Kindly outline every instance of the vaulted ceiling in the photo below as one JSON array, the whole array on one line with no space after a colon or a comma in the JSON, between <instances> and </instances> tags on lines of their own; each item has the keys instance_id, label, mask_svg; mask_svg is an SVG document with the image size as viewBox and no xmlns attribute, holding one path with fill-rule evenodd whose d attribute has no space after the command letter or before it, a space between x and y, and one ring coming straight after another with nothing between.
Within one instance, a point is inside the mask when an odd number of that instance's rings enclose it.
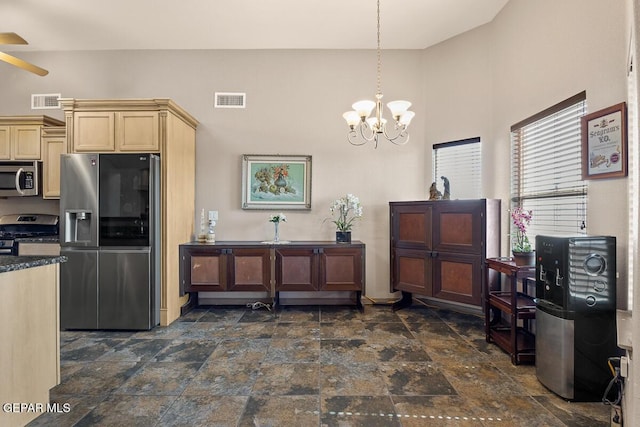
<instances>
[{"instance_id":1,"label":"vaulted ceiling","mask_svg":"<svg viewBox=\"0 0 640 427\"><path fill-rule=\"evenodd\" d=\"M367 49L376 47L376 0L57 0L53 1L33 0L1 0L0 5L0 32L16 32L28 41L28 46L3 46L4 51L134 50L141 49ZM381 37L383 49L423 49L491 21L509 0L381 0Z\"/></svg>"}]
</instances>

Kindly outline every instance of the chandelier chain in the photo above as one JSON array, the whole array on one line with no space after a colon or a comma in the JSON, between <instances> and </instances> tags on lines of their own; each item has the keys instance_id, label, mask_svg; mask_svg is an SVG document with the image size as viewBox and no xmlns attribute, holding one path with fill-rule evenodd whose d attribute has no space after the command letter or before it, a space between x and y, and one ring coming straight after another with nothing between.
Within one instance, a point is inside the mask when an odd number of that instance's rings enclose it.
<instances>
[{"instance_id":1,"label":"chandelier chain","mask_svg":"<svg viewBox=\"0 0 640 427\"><path fill-rule=\"evenodd\" d=\"M380 0L377 0L377 94L381 94L381 58L380 27Z\"/></svg>"},{"instance_id":2,"label":"chandelier chain","mask_svg":"<svg viewBox=\"0 0 640 427\"><path fill-rule=\"evenodd\" d=\"M383 117L383 112L381 74L382 65L380 0L377 0L377 90L375 101L365 100L359 101L351 105L355 110L345 112L343 116L349 127L347 138L352 145L362 145L372 141L376 149L380 137L396 145L404 145L409 139L407 128L411 120L415 116L414 112L408 110L412 103L403 100L393 101L387 104L392 114L393 123L387 126L387 122ZM374 116L371 115L375 108Z\"/></svg>"}]
</instances>

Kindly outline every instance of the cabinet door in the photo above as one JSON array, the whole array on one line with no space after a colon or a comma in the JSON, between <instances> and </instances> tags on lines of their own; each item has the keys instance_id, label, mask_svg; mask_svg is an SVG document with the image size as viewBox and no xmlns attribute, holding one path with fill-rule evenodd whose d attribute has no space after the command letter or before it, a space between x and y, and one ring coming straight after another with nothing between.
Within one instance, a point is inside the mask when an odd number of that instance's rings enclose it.
<instances>
[{"instance_id":1,"label":"cabinet door","mask_svg":"<svg viewBox=\"0 0 640 427\"><path fill-rule=\"evenodd\" d=\"M212 291L225 291L227 280L227 268L226 263L227 259L223 249L215 248L181 248L181 277L182 286L185 292Z\"/></svg>"},{"instance_id":2,"label":"cabinet door","mask_svg":"<svg viewBox=\"0 0 640 427\"><path fill-rule=\"evenodd\" d=\"M427 251L410 249L399 248L392 251L392 287L391 291L404 291L413 293L417 293L424 296L432 296L432 263L431 252Z\"/></svg>"},{"instance_id":3,"label":"cabinet door","mask_svg":"<svg viewBox=\"0 0 640 427\"><path fill-rule=\"evenodd\" d=\"M44 136L42 141L43 151L42 155L43 161L43 198L48 199L60 199L60 155L66 153L66 140L63 130L59 136Z\"/></svg>"},{"instance_id":4,"label":"cabinet door","mask_svg":"<svg viewBox=\"0 0 640 427\"><path fill-rule=\"evenodd\" d=\"M433 251L467 253L481 255L483 248L483 225L485 220L484 203L481 201L442 201L434 205L433 216Z\"/></svg>"},{"instance_id":5,"label":"cabinet door","mask_svg":"<svg viewBox=\"0 0 640 427\"><path fill-rule=\"evenodd\" d=\"M481 294L483 278L481 258L475 255L450 253L438 253L433 259L433 297L456 302L474 305L478 306L481 305Z\"/></svg>"},{"instance_id":6,"label":"cabinet door","mask_svg":"<svg viewBox=\"0 0 640 427\"><path fill-rule=\"evenodd\" d=\"M11 160L11 145L10 130L10 126L0 126L0 160Z\"/></svg>"},{"instance_id":7,"label":"cabinet door","mask_svg":"<svg viewBox=\"0 0 640 427\"><path fill-rule=\"evenodd\" d=\"M116 114L116 138L118 151L145 152L155 152L159 151L159 116L157 112L137 112L120 112Z\"/></svg>"},{"instance_id":8,"label":"cabinet door","mask_svg":"<svg viewBox=\"0 0 640 427\"><path fill-rule=\"evenodd\" d=\"M432 208L430 204L420 203L422 204L400 205L392 205L390 209L391 221L391 234L392 244L396 247L413 248L427 250L431 249L432 245Z\"/></svg>"},{"instance_id":9,"label":"cabinet door","mask_svg":"<svg viewBox=\"0 0 640 427\"><path fill-rule=\"evenodd\" d=\"M271 267L270 264L270 250L267 248L231 248L227 250L230 266L227 291L253 291L270 292Z\"/></svg>"},{"instance_id":10,"label":"cabinet door","mask_svg":"<svg viewBox=\"0 0 640 427\"><path fill-rule=\"evenodd\" d=\"M115 151L115 114L112 112L76 112L73 116L73 152L111 152Z\"/></svg>"},{"instance_id":11,"label":"cabinet door","mask_svg":"<svg viewBox=\"0 0 640 427\"><path fill-rule=\"evenodd\" d=\"M359 247L348 247L344 248L330 247L326 247L319 250L320 260L320 276L319 280L320 286L320 290L329 291L359 291L363 290L363 250Z\"/></svg>"},{"instance_id":12,"label":"cabinet door","mask_svg":"<svg viewBox=\"0 0 640 427\"><path fill-rule=\"evenodd\" d=\"M276 291L314 291L318 290L318 272L317 249L301 247L303 248L277 248L275 251L275 267Z\"/></svg>"},{"instance_id":13,"label":"cabinet door","mask_svg":"<svg viewBox=\"0 0 640 427\"><path fill-rule=\"evenodd\" d=\"M13 158L16 160L41 160L41 127L36 125L26 125L24 126L12 126L11 132L11 136L13 147Z\"/></svg>"}]
</instances>

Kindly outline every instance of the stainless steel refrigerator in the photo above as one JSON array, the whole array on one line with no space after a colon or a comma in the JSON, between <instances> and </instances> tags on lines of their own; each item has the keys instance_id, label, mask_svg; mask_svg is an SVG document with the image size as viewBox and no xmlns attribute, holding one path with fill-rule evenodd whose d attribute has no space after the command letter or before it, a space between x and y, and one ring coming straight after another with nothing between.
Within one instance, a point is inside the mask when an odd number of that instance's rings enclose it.
<instances>
[{"instance_id":1,"label":"stainless steel refrigerator","mask_svg":"<svg viewBox=\"0 0 640 427\"><path fill-rule=\"evenodd\" d=\"M152 154L62 154L61 162L60 235L61 253L69 260L61 265L60 280L60 321L62 329L93 329L148 330L159 324L160 298L160 157Z\"/></svg>"}]
</instances>

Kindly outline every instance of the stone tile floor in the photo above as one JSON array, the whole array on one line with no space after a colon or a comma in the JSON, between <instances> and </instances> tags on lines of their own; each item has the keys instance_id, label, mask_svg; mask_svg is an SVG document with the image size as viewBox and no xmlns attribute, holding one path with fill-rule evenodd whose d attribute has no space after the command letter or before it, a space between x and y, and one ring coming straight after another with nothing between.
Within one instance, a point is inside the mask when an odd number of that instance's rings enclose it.
<instances>
[{"instance_id":1,"label":"stone tile floor","mask_svg":"<svg viewBox=\"0 0 640 427\"><path fill-rule=\"evenodd\" d=\"M569 403L553 394L537 381L534 366L513 366L508 355L485 341L483 318L417 304L394 313L388 305L366 305L363 313L352 307L314 306L285 306L276 315L265 309L255 310L242 306L197 308L169 326L142 332L63 331L61 335L61 384L51 390L51 401L71 406L70 413L44 413L28 426L367 426L580 426L609 426L610 408L601 403Z\"/></svg>"}]
</instances>

